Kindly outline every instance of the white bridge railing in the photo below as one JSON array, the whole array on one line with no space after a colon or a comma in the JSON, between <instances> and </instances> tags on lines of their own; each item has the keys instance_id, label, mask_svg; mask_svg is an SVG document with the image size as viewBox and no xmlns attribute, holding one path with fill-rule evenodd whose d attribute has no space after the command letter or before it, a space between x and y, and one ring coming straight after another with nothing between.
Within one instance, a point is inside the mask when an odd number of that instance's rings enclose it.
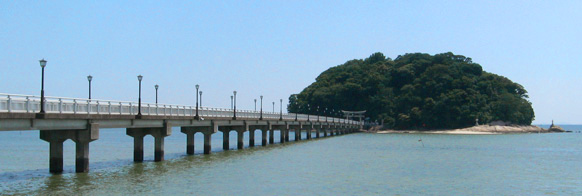
<instances>
[{"instance_id":1,"label":"white bridge railing","mask_svg":"<svg viewBox=\"0 0 582 196\"><path fill-rule=\"evenodd\" d=\"M45 97L45 113L52 113L75 114L92 114L115 115L138 115L138 102L104 100L56 97ZM8 94L0 93L0 113L38 113L40 110L40 97L36 96L28 95ZM196 106L186 106L166 104L162 104L142 103L141 110L142 115L146 116L188 116L192 117L196 116ZM235 110L221 108L199 107L198 111L198 115L202 117L232 117ZM236 110L237 117L242 118L260 118L260 112L249 110ZM320 116L301 114L297 114L297 119L305 122L308 118L312 121L316 121L325 122L325 116ZM279 119L281 113L263 112L263 119ZM354 123L355 121L331 117L327 117L327 122L345 122ZM285 120L295 120L296 113L283 113L282 118Z\"/></svg>"}]
</instances>

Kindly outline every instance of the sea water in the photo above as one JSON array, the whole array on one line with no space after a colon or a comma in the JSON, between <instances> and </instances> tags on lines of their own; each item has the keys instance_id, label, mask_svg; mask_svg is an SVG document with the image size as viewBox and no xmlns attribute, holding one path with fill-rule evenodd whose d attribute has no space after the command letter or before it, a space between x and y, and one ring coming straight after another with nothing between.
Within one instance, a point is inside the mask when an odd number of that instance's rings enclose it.
<instances>
[{"instance_id":1,"label":"sea water","mask_svg":"<svg viewBox=\"0 0 582 196\"><path fill-rule=\"evenodd\" d=\"M125 134L125 129L101 129L99 139L90 144L90 173L74 173L74 143L68 140L64 145L64 174L51 175L48 170L48 143L40 140L38 131L20 131L0 132L0 195L24 194L45 195L125 195L129 194L150 195L363 195L568 195L582 195L582 133L474 135L402 134L379 134L359 133L279 144L279 135L276 131L275 144L262 147L260 131L256 131L256 147L250 148L248 144L248 135L245 135L245 150L236 150L236 132L230 132L230 150L222 151L222 136L220 132L212 136L212 155L202 155L203 136L199 133L195 137L195 155L185 155L186 137L176 127L165 142L165 161L153 162L153 138L147 135L144 141L144 163L133 163L133 139ZM582 126L563 126L567 130L582 131ZM295 139L292 132L289 139Z\"/></svg>"}]
</instances>

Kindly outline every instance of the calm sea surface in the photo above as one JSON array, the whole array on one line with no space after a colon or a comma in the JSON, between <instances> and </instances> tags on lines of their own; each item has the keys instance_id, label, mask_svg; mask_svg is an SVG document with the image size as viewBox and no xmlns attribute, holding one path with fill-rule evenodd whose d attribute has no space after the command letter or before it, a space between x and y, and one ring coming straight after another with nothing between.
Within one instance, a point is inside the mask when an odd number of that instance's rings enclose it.
<instances>
[{"instance_id":1,"label":"calm sea surface","mask_svg":"<svg viewBox=\"0 0 582 196\"><path fill-rule=\"evenodd\" d=\"M150 195L168 194L173 195L395 195L582 195L582 133L542 134L472 135L388 134L353 134L313 140L271 145L262 148L260 131L256 132L257 147L248 148L248 134L245 138L245 150L222 151L222 136L220 132L213 135L213 155L202 155L202 134L196 134L196 155L190 156L185 155L186 136L174 128L172 135L166 138L166 161L153 163L153 137L147 136L145 140L145 163L133 163L133 139L125 134L125 129L101 129L99 140L92 142L90 146L90 173L74 174L74 143L70 140L64 143L65 171L62 175L51 175L48 171L48 143L40 140L38 131L24 131L0 132L0 194L71 195L125 195L129 194ZM236 148L236 133L231 131L230 148ZM582 131L582 126L563 126L567 130ZM280 140L276 131L275 142ZM295 139L292 132L289 138ZM422 137L423 143L417 141Z\"/></svg>"}]
</instances>

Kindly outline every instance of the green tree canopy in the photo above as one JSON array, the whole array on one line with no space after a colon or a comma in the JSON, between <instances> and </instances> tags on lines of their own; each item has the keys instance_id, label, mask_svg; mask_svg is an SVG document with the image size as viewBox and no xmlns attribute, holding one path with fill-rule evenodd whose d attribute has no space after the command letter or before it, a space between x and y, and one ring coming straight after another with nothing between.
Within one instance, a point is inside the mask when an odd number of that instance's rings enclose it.
<instances>
[{"instance_id":1,"label":"green tree canopy","mask_svg":"<svg viewBox=\"0 0 582 196\"><path fill-rule=\"evenodd\" d=\"M418 53L406 54L393 59L387 58L381 53L374 53L368 58L351 60L341 65L330 68L319 75L314 82L298 94L291 95L288 111L293 112L326 115L335 115L329 111L350 110L367 110L366 115L373 120L384 120L386 127L401 129L421 129L458 128L474 125L476 118L485 123L497 120L507 121L517 124L531 124L534 118L534 111L528 99L527 91L519 84L513 82L505 77L483 71L482 67L470 58L449 52L433 55ZM324 108L328 108L328 113L324 114ZM314 108L320 107L319 112ZM307 107L309 103L311 110Z\"/></svg>"}]
</instances>

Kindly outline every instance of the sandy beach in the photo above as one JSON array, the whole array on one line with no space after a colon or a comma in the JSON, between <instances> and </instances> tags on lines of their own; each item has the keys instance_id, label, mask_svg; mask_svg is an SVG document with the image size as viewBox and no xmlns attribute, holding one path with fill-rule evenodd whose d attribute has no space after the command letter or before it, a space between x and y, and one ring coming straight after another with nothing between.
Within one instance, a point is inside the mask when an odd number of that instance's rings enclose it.
<instances>
[{"instance_id":1,"label":"sandy beach","mask_svg":"<svg viewBox=\"0 0 582 196\"><path fill-rule=\"evenodd\" d=\"M537 126L498 126L482 125L471 127L460 129L436 130L387 130L371 131L371 132L387 134L385 133L413 133L436 134L462 134L473 135L477 134L482 135L499 134L522 133L545 133L554 132Z\"/></svg>"}]
</instances>

